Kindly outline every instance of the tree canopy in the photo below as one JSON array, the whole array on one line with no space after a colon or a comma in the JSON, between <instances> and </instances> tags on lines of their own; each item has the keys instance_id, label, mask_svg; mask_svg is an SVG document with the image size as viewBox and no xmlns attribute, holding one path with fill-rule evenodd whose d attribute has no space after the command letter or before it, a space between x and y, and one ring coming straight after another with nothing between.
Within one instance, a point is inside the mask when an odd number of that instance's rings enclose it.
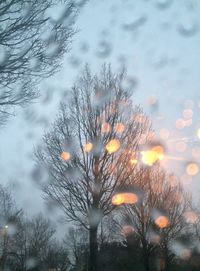
<instances>
[{"instance_id":1,"label":"tree canopy","mask_svg":"<svg viewBox=\"0 0 200 271\"><path fill-rule=\"evenodd\" d=\"M17 105L24 105L38 95L38 91L35 87L42 77L51 75L56 72L61 64L61 56L70 49L71 38L74 33L73 26L75 16L77 12L78 8L72 1L43 0L24 0L20 1L16 0L6 0L0 2L0 114L0 121L3 122L8 115L13 111L13 107ZM63 4L62 12L60 14L56 8L58 4ZM60 16L51 16L57 12Z\"/></svg>"}]
</instances>

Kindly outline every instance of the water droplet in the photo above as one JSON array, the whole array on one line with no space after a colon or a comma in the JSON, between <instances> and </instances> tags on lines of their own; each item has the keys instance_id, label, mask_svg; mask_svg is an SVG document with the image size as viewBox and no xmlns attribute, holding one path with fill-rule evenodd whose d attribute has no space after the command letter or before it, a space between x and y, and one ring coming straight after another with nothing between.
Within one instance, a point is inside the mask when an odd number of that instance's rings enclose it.
<instances>
[{"instance_id":1,"label":"water droplet","mask_svg":"<svg viewBox=\"0 0 200 271\"><path fill-rule=\"evenodd\" d=\"M132 31L140 27L146 23L147 21L147 16L145 15L143 15L137 18L133 21L129 23L124 23L122 26L123 29L128 31Z\"/></svg>"},{"instance_id":2,"label":"water droplet","mask_svg":"<svg viewBox=\"0 0 200 271\"><path fill-rule=\"evenodd\" d=\"M100 43L99 41L98 47L96 53L97 56L101 58L105 58L109 56L110 55L112 51L112 47L110 43L107 41L101 41Z\"/></svg>"},{"instance_id":3,"label":"water droplet","mask_svg":"<svg viewBox=\"0 0 200 271\"><path fill-rule=\"evenodd\" d=\"M198 25L194 21L187 19L186 19L181 23L179 24L178 29L179 34L183 35L181 36L189 37L194 36L198 31Z\"/></svg>"}]
</instances>

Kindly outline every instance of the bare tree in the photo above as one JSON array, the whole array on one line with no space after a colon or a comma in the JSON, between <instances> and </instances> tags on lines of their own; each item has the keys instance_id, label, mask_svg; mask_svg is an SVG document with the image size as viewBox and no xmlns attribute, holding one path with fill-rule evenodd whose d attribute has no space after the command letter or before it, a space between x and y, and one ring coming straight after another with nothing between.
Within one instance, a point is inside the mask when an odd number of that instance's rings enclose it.
<instances>
[{"instance_id":1,"label":"bare tree","mask_svg":"<svg viewBox=\"0 0 200 271\"><path fill-rule=\"evenodd\" d=\"M16 232L16 230L18 226L20 221L20 217L22 213L22 210L16 208L16 206L9 189L0 185L0 214L1 212L0 221L0 270L2 271L4 270L7 259L8 258L12 247L14 243L14 239Z\"/></svg>"},{"instance_id":2,"label":"bare tree","mask_svg":"<svg viewBox=\"0 0 200 271\"><path fill-rule=\"evenodd\" d=\"M0 114L1 123L15 105L23 105L33 99L37 94L35 85L41 77L51 75L56 71L60 65L62 55L70 49L71 38L74 33L73 27L74 17L77 12L78 8L72 1L50 0L6 0L0 2ZM66 3L59 18L53 19L50 14L57 12L56 6L61 3Z\"/></svg>"},{"instance_id":3,"label":"bare tree","mask_svg":"<svg viewBox=\"0 0 200 271\"><path fill-rule=\"evenodd\" d=\"M26 219L22 216L16 230L14 241L8 252L8 256L10 257L10 266L12 266L12 270L22 270L26 271L31 269L31 266L39 270L43 270L46 266L50 251L54 242L53 237L55 232L54 228L48 219L44 218L43 214L40 214L30 219Z\"/></svg>"},{"instance_id":4,"label":"bare tree","mask_svg":"<svg viewBox=\"0 0 200 271\"><path fill-rule=\"evenodd\" d=\"M70 92L71 98L66 105L62 104L60 114L54 124L51 131L44 136L43 146L37 153L38 162L47 168L51 176L49 184L43 186L43 190L47 198L49 197L59 203L69 220L77 222L89 230L90 258L90 271L96 270L97 244L97 230L102 217L108 215L114 208L111 201L113 195L116 189L122 187L127 183L129 179L134 179L134 169L136 166L131 159L135 158L138 148L139 140L142 134L148 134L149 128L149 122L147 118L139 107L133 106L133 102L131 98L131 90L124 87L124 73L116 75L111 72L111 69L104 66L99 76L92 76L87 66L84 72Z\"/></svg>"},{"instance_id":5,"label":"bare tree","mask_svg":"<svg viewBox=\"0 0 200 271\"><path fill-rule=\"evenodd\" d=\"M70 227L68 233L65 237L63 241L66 246L68 250L71 261L70 261L74 271L76 271L74 270L80 271L84 270L88 263L88 254L89 256L88 249L88 232L85 228L81 227L76 228Z\"/></svg>"},{"instance_id":6,"label":"bare tree","mask_svg":"<svg viewBox=\"0 0 200 271\"><path fill-rule=\"evenodd\" d=\"M71 270L71 266L69 258L68 247L64 244L65 243L61 244L55 241L54 242L50 242L52 243L46 248L47 252L46 261L45 259L46 265L47 268L48 266L50 270L55 270L66 271Z\"/></svg>"},{"instance_id":7,"label":"bare tree","mask_svg":"<svg viewBox=\"0 0 200 271\"><path fill-rule=\"evenodd\" d=\"M28 225L29 235L28 233L29 252L31 256L36 258L38 262L43 262L46 257L45 253L50 241L55 233L55 229L54 228L51 224L49 220L44 218L42 214L40 214L37 216L32 218Z\"/></svg>"},{"instance_id":8,"label":"bare tree","mask_svg":"<svg viewBox=\"0 0 200 271\"><path fill-rule=\"evenodd\" d=\"M140 238L143 254L143 258L146 271L150 271L150 257L154 254L158 253L163 260L164 270L168 270L169 264L172 259L170 250L173 241L183 233L186 226L183 219L186 211L189 205L190 199L189 195L184 191L182 186L174 175L167 174L159 165L156 165L151 168L142 169L138 172L139 176L138 180L140 180L137 185L141 192L141 201L137 204L124 206L122 209L122 215L127 223L133 227L133 232Z\"/></svg>"}]
</instances>

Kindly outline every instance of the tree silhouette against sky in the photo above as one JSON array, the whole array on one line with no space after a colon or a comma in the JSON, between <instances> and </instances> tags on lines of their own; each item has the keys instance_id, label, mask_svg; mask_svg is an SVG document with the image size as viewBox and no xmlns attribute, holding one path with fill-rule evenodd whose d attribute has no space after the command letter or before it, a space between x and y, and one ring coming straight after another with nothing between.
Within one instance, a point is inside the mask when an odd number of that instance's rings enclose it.
<instances>
[{"instance_id":1,"label":"tree silhouette against sky","mask_svg":"<svg viewBox=\"0 0 200 271\"><path fill-rule=\"evenodd\" d=\"M38 162L40 166L44 166L48 171L50 175L49 182L43 185L43 190L47 198L55 200L61 207L66 214L68 219L83 226L89 230L90 258L90 271L96 271L97 243L97 235L98 227L102 217L107 215L115 208L112 204L112 198L116 190L124 187L124 185L134 179L134 170L137 166L135 161L139 147L139 141L142 135L148 135L149 129L149 121L140 108L134 105L131 97L132 91L124 87L125 74L123 72L116 75L112 73L110 67L103 66L99 75L92 75L87 66L74 86L71 90L69 102L61 105L60 113L50 132L44 135L43 146L38 150L37 155Z\"/></svg>"}]
</instances>

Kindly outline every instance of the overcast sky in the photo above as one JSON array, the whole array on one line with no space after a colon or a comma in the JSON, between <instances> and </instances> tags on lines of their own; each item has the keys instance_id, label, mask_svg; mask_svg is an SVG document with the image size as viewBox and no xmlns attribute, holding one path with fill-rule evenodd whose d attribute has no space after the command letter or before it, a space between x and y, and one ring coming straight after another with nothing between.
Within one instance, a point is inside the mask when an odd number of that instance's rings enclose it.
<instances>
[{"instance_id":1,"label":"overcast sky","mask_svg":"<svg viewBox=\"0 0 200 271\"><path fill-rule=\"evenodd\" d=\"M153 121L153 126L160 137L168 128L169 134L166 144L168 156L177 157L177 160L165 161L165 166L170 170L174 170L177 175L183 176L187 163L194 160L200 167L200 157L198 153L200 146L200 141L196 134L200 124L200 86L199 82L200 46L200 2L196 0L171 1L167 0L132 0L128 1L122 0L90 0L81 12L76 23L78 31L73 40L71 52L63 60L63 65L60 72L40 85L41 96L35 103L15 112L16 113L0 131L0 164L1 180L3 184L11 183L14 187L14 195L18 203L29 213L34 213L44 208L40 192L35 183L39 177L34 171L33 150L41 141L44 131L48 131L49 126L54 120L58 111L58 105L61 100L67 99L68 91L86 62L90 64L93 71L97 73L102 63L106 62L111 63L113 70L118 72L124 65L127 69L127 84L131 84L135 92L133 98L136 104L140 105ZM199 174L192 180L183 177L186 186L194 191L198 196L199 190ZM177 129L176 124L177 120L185 118L188 126L182 129ZM187 149L180 153L181 145ZM191 118L191 109L193 114Z\"/></svg>"}]
</instances>

